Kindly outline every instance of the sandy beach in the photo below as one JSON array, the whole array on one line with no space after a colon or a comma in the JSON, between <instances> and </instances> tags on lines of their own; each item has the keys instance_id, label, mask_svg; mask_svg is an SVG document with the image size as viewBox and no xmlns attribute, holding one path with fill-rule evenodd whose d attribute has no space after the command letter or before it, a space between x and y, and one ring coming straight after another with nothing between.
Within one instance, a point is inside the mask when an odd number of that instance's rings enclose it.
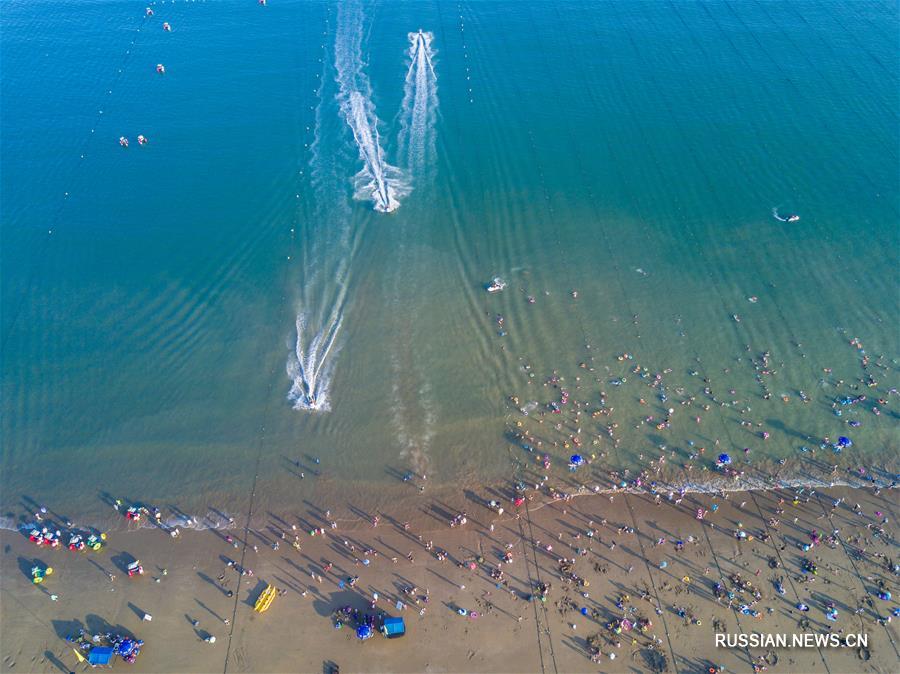
<instances>
[{"instance_id":1,"label":"sandy beach","mask_svg":"<svg viewBox=\"0 0 900 674\"><path fill-rule=\"evenodd\" d=\"M2 671L65 672L80 670L66 636L109 632L132 633L146 643L135 665L118 662L115 670L141 672L293 671L442 672L705 672L716 666L722 671L843 672L892 672L898 661L896 622L888 622L896 603L879 599L876 592L896 590L896 544L892 533L897 491L846 487L817 491L787 489L662 497L657 504L648 494L602 494L545 503L500 501L503 515L487 505L470 508L461 524L461 512L448 513L447 525L406 524L391 513L380 513L377 521L331 529L321 511L302 512L293 523L279 517L261 531L222 530L186 531L174 538L159 527L112 533L101 553L38 548L21 533L3 530L2 615ZM797 633L867 634L868 648L716 648L714 633ZM332 612L343 606L404 617L408 631L404 638L358 640L351 625L335 630ZM253 603L269 582L282 591L266 614L254 613ZM30 570L37 560L55 568L42 585L32 585ZM134 557L141 560L146 574L131 579L122 570ZM616 633L613 622L625 618L636 627ZM804 558L817 565L816 574L801 571ZM315 536L302 529L311 521L322 527ZM830 608L837 609L836 621L824 618ZM804 553L814 531L818 542Z\"/></svg>"}]
</instances>

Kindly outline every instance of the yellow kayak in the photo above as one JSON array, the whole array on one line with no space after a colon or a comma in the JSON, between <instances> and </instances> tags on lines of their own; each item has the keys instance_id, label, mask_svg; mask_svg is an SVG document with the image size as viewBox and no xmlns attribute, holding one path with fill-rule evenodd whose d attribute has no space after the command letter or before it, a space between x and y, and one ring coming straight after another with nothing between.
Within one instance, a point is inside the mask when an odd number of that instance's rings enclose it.
<instances>
[{"instance_id":1,"label":"yellow kayak","mask_svg":"<svg viewBox=\"0 0 900 674\"><path fill-rule=\"evenodd\" d=\"M254 610L260 613L265 612L270 607L277 593L277 589L272 585L268 585L262 592L255 603Z\"/></svg>"}]
</instances>

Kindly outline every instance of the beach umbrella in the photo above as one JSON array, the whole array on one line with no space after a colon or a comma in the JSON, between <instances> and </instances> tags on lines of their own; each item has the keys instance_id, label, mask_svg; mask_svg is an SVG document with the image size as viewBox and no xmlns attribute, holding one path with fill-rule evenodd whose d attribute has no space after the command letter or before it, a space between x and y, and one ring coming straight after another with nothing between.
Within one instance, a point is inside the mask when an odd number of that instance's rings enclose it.
<instances>
[{"instance_id":1,"label":"beach umbrella","mask_svg":"<svg viewBox=\"0 0 900 674\"><path fill-rule=\"evenodd\" d=\"M728 465L732 462L730 455L726 453L723 453L718 456L717 461L718 465Z\"/></svg>"},{"instance_id":2,"label":"beach umbrella","mask_svg":"<svg viewBox=\"0 0 900 674\"><path fill-rule=\"evenodd\" d=\"M837 445L842 448L849 447L853 445L852 441L848 437L844 436L840 436L838 439Z\"/></svg>"},{"instance_id":3,"label":"beach umbrella","mask_svg":"<svg viewBox=\"0 0 900 674\"><path fill-rule=\"evenodd\" d=\"M570 462L574 465L580 465L584 463L584 458L579 454L575 454L570 457Z\"/></svg>"},{"instance_id":4,"label":"beach umbrella","mask_svg":"<svg viewBox=\"0 0 900 674\"><path fill-rule=\"evenodd\" d=\"M373 630L371 626L365 624L359 626L356 632L358 639L363 640L370 639L373 635Z\"/></svg>"}]
</instances>

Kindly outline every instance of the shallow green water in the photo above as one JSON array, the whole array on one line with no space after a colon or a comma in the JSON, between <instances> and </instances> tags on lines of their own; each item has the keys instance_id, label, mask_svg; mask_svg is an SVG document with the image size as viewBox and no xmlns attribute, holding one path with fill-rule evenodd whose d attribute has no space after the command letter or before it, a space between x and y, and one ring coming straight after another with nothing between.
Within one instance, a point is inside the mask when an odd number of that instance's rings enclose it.
<instances>
[{"instance_id":1,"label":"shallow green water","mask_svg":"<svg viewBox=\"0 0 900 674\"><path fill-rule=\"evenodd\" d=\"M561 473L573 448L561 445L574 431L602 469L632 467L667 448L680 465L703 445L707 465L717 449L757 460L799 456L797 448L846 435L855 443L840 458L875 466L897 452L898 260L898 95L897 6L890 3L443 2L336 4L274 1L264 8L248 1L156 4L153 18L123 2L6 3L2 17L2 274L3 512L18 512L23 496L90 518L103 511L102 492L191 511L245 509L255 484L256 511L294 509L304 499L337 507L350 500L364 508L413 489L396 480L408 470L428 475L429 484L467 487L511 477L518 461L532 459L510 436L518 428L538 435ZM556 370L572 398L598 408L603 391L609 416L574 420L568 406L536 423L560 390L542 385ZM863 393L868 399L833 415L834 399ZM754 362L768 350L772 374L756 380ZM355 200L353 176L363 169L369 187ZM509 285L493 296L483 288L496 275ZM773 209L802 216L795 224L773 218ZM656 429L668 406L676 410L669 429ZM599 426L615 422L613 446ZM850 388L870 374L878 385ZM872 359L864 368L854 338ZM646 387L659 371L664 389Z\"/></svg>"}]
</instances>

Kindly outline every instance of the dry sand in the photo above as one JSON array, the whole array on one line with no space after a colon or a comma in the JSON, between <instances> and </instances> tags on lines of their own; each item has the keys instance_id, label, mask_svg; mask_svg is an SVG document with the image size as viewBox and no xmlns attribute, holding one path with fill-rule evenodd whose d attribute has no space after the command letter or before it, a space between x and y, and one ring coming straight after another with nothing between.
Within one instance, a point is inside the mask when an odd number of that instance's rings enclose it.
<instances>
[{"instance_id":1,"label":"dry sand","mask_svg":"<svg viewBox=\"0 0 900 674\"><path fill-rule=\"evenodd\" d=\"M714 664L730 672L748 672L767 654L772 672L898 672L897 623L879 624L898 604L879 600L873 593L879 580L896 595L896 543L891 533L897 504L897 490L838 488L803 496L794 506L792 490L735 492L727 498L689 494L681 504L654 504L649 495L596 495L516 510L509 502L502 517L486 507L472 506L465 526L415 524L409 531L385 512L376 528L365 522L312 537L280 519L261 532L245 532L189 531L174 539L156 527L112 534L105 551L85 553L38 548L20 533L4 530L0 599L0 669L12 672L67 672L82 669L64 638L82 626L90 633L112 630L132 632L147 643L135 665L116 662L117 672L324 672L335 662L343 672L642 672L664 667L668 672L705 672ZM714 631L795 634L804 615L812 632L867 633L869 653L847 648L767 649L715 648ZM405 638L358 641L351 628L334 629L330 615L341 604L366 609L374 591L379 593L378 609L407 619ZM715 600L712 586L738 573L761 591L758 620ZM614 635L605 624L622 616L650 618L653 628ZM265 614L255 614L251 605L268 582L286 591ZM799 546L813 529L825 536L839 528L837 544L822 543L804 555ZM55 568L42 587L31 584L30 570L36 558ZM498 585L489 575L509 543L513 561L502 566L508 585ZM575 558L573 573L589 585L561 580L559 558ZM146 575L128 579L121 566L133 557L142 559ZM283 540L277 552L270 546L284 529L301 537L302 551ZM540 581L552 585L546 602L526 600ZM802 556L816 560L820 572L812 577L799 571ZM598 634L601 653L596 663L590 660L587 639ZM413 586L430 601L414 605L401 589ZM825 604L834 601L840 615L835 623L824 620ZM229 558L254 570L251 578L225 566ZM739 521L754 540L740 542L733 536ZM693 513L714 503L719 507L700 522ZM357 586L340 589L340 580L359 575ZM779 596L772 582L782 576L786 595ZM480 613L477 619L459 616L459 607ZM805 615L794 609L799 601L812 607ZM229 533L239 540L238 550L224 539ZM401 613L394 607L398 599L410 605ZM208 633L217 636L215 645L201 641ZM832 513L832 500L842 497L846 500ZM322 569L325 559L335 564L329 573ZM774 529L766 523L771 516L781 521ZM474 560L475 571L457 565ZM684 551L674 549L677 539L685 542ZM753 598L746 594L734 606Z\"/></svg>"}]
</instances>

